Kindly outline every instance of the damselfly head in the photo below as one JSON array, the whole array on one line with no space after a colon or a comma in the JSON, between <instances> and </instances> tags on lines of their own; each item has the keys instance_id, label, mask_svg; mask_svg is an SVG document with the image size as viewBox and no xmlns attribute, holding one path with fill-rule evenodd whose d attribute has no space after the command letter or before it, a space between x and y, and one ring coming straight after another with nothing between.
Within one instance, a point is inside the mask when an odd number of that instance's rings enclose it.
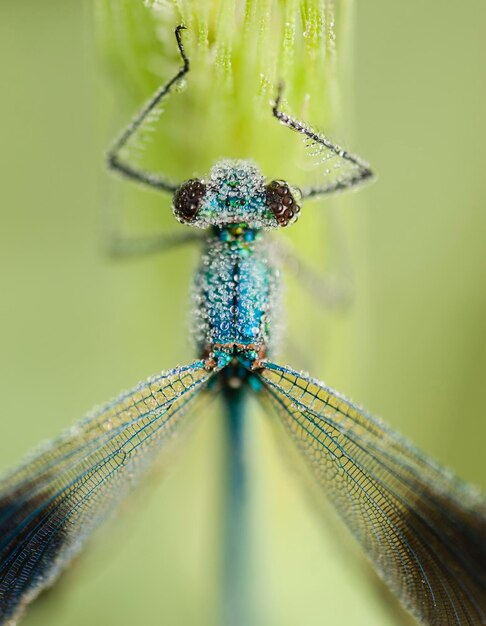
<instances>
[{"instance_id":1,"label":"damselfly head","mask_svg":"<svg viewBox=\"0 0 486 626\"><path fill-rule=\"evenodd\" d=\"M300 211L297 199L300 193L283 181L273 181L268 184L253 162L241 160L225 160L216 164L212 169L208 180L191 179L183 183L174 194L173 205L174 214L179 221L204 228L210 226L223 226L231 224L246 224L252 228L276 228L290 224L296 220Z\"/></svg>"}]
</instances>

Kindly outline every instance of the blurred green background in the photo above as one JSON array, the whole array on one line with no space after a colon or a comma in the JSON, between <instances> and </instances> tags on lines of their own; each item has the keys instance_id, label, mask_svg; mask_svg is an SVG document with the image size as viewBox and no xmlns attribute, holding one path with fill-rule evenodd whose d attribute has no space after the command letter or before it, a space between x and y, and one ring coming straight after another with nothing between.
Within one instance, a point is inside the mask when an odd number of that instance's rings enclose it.
<instances>
[{"instance_id":1,"label":"blurred green background","mask_svg":"<svg viewBox=\"0 0 486 626\"><path fill-rule=\"evenodd\" d=\"M285 361L308 370L379 415L465 479L486 488L484 446L486 431L483 402L486 367L486 271L483 169L486 163L485 81L484 76L486 5L478 0L459 6L438 1L397 3L379 1L349 8L347 52L352 68L343 79L342 140L372 163L380 178L373 186L325 205L313 204L295 228L294 241L299 246L320 222L317 213L335 218L346 235L356 283L353 307L343 314L309 311L313 302L290 285L291 306ZM116 206L120 186L103 172L103 150L133 105L125 100L118 109L97 49L91 2L1 0L0 23L2 94L1 100L0 348L0 466L7 469L38 441L53 436L92 407L154 372L189 361L193 356L187 335L188 283L197 251L183 249L161 257L114 264L103 255L102 237L105 206ZM101 531L83 557L63 576L61 584L32 606L23 623L32 626L214 624L218 608L219 482L221 463L218 417L210 414L180 455L179 461L162 482L156 476L124 508L120 521ZM333 519L327 525L311 508L291 473L287 472L260 414L251 412L249 437L253 447L254 582L262 625L377 625L410 623L386 593ZM131 190L128 200L136 205L139 192ZM332 238L333 226L327 223L325 239ZM160 198L161 211L167 212L167 200Z\"/></svg>"}]
</instances>

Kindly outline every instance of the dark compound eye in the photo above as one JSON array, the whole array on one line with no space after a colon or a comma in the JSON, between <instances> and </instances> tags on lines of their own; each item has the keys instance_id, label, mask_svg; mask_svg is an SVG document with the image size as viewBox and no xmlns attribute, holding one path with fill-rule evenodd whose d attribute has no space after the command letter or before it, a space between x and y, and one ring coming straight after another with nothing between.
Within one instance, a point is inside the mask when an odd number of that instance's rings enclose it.
<instances>
[{"instance_id":1,"label":"dark compound eye","mask_svg":"<svg viewBox=\"0 0 486 626\"><path fill-rule=\"evenodd\" d=\"M200 208L206 192L206 185L200 179L191 179L191 180L184 182L177 190L174 195L173 204L175 214L182 222L190 222L194 220Z\"/></svg>"},{"instance_id":2,"label":"dark compound eye","mask_svg":"<svg viewBox=\"0 0 486 626\"><path fill-rule=\"evenodd\" d=\"M300 207L296 202L287 183L284 181L274 180L266 186L266 202L268 207L275 217L280 226L286 226L300 211Z\"/></svg>"}]
</instances>

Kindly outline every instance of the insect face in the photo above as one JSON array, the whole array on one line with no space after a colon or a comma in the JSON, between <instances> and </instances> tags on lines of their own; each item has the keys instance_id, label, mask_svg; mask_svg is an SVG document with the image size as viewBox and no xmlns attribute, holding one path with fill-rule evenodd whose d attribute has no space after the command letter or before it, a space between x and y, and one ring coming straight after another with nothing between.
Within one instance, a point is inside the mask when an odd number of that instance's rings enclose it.
<instances>
[{"instance_id":1,"label":"insect face","mask_svg":"<svg viewBox=\"0 0 486 626\"><path fill-rule=\"evenodd\" d=\"M174 213L179 221L200 227L215 226L223 226L231 224L245 224L249 227L270 229L288 225L296 219L300 210L295 197L296 193L283 181L273 181L267 185L259 170L252 162L240 160L236 161L227 160L218 163L212 168L208 181L193 179L182 184L174 195L173 206Z\"/></svg>"}]
</instances>

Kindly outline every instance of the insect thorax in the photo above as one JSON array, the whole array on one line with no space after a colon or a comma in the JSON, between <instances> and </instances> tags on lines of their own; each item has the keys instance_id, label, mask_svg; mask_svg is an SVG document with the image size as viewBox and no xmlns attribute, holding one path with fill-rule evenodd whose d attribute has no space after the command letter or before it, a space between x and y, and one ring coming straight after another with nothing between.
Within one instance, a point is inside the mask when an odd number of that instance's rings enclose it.
<instances>
[{"instance_id":1,"label":"insect thorax","mask_svg":"<svg viewBox=\"0 0 486 626\"><path fill-rule=\"evenodd\" d=\"M206 358L214 351L222 351L234 355L244 355L251 361L266 355L274 347L280 319L280 284L277 271L271 259L271 253L261 230L235 224L222 227L214 227L212 233L208 238L193 285L193 327L199 354Z\"/></svg>"}]
</instances>

